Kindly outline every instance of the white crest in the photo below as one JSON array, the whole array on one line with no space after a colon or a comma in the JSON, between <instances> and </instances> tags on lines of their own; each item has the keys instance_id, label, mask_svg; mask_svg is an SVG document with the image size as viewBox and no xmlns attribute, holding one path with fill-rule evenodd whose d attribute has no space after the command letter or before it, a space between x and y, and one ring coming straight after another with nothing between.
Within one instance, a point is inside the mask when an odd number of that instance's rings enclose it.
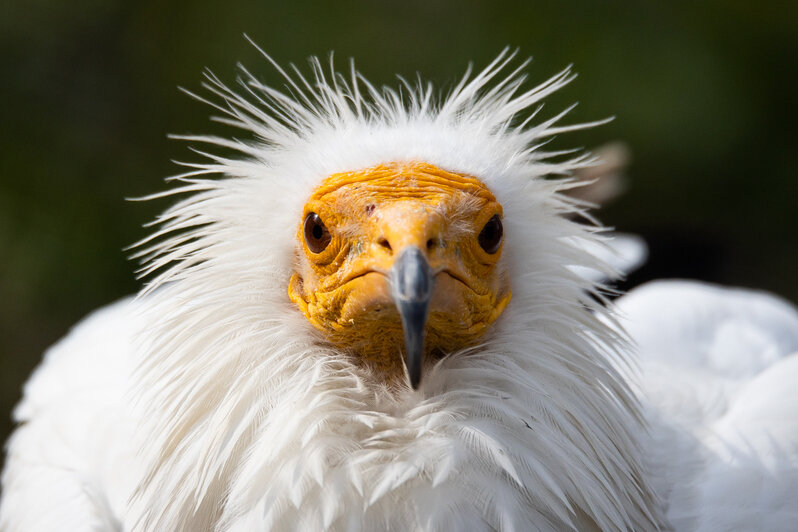
<instances>
[{"instance_id":1,"label":"white crest","mask_svg":"<svg viewBox=\"0 0 798 532\"><path fill-rule=\"evenodd\" d=\"M652 530L661 519L643 474L636 437L643 428L635 399L625 384L624 340L603 324L600 290L571 271L572 266L607 269L577 244L600 239L598 226L580 224L561 216L585 207L559 193L570 181L546 179L592 163L588 154L557 162L566 153L547 153L541 147L550 135L592 125L556 126L564 113L533 125L540 100L574 78L568 69L532 89L524 90L526 61L511 70L513 55L505 51L476 76L469 72L440 99L431 85L401 81L399 89L376 88L352 68L346 77L311 60L311 76L285 71L285 92L263 85L244 69L238 94L208 73L205 87L213 94L220 121L247 131L250 141L198 136L181 137L238 152L236 156L205 154L207 162L187 164L189 171L174 178L181 186L165 194L189 194L156 220L160 229L139 245L144 274L154 276L141 296L152 301L148 330L141 337L149 354L138 372L136 394L144 409L148 475L134 501L141 529L176 530L352 529L501 530L559 530L592 524L601 529ZM503 204L506 241L503 260L511 278L513 301L479 346L446 356L426 377L419 392L392 393L320 337L287 298L287 284L293 265L301 207L314 187L329 174L395 161L422 161L480 178Z\"/></svg>"}]
</instances>

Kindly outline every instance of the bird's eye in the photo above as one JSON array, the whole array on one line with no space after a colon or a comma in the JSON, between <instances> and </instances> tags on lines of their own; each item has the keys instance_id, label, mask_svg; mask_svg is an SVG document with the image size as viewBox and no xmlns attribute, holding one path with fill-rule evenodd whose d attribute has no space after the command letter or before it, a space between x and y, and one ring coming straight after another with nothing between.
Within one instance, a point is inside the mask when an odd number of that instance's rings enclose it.
<instances>
[{"instance_id":1,"label":"bird's eye","mask_svg":"<svg viewBox=\"0 0 798 532\"><path fill-rule=\"evenodd\" d=\"M502 241L503 233L503 226L498 214L492 217L484 226L478 237L478 241L483 250L489 254L493 254L497 252Z\"/></svg>"},{"instance_id":2,"label":"bird's eye","mask_svg":"<svg viewBox=\"0 0 798 532\"><path fill-rule=\"evenodd\" d=\"M319 216L315 213L311 212L306 216L304 223L304 235L307 245L311 252L315 253L319 253L326 249L331 240L331 235Z\"/></svg>"}]
</instances>

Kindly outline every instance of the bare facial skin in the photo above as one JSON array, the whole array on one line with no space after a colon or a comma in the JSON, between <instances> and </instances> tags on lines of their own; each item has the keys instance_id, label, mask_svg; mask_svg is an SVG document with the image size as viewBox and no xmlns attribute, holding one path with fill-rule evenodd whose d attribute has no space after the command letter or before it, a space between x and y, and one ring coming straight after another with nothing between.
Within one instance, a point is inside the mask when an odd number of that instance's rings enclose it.
<instances>
[{"instance_id":1,"label":"bare facial skin","mask_svg":"<svg viewBox=\"0 0 798 532\"><path fill-rule=\"evenodd\" d=\"M417 288L430 285L424 320L414 325L422 334L424 360L428 360L474 343L498 317L511 298L509 283L499 265L503 243L501 222L502 208L488 189L476 178L451 173L429 164L413 162L382 165L358 171L331 175L316 189L304 207L297 234L299 249L297 264L289 284L289 296L314 326L325 333L330 342L354 354L364 364L383 375L386 381L401 380L405 374L403 356L407 348L407 316L401 315L396 289L399 275L408 276L408 264L422 272L411 277Z\"/></svg>"}]
</instances>

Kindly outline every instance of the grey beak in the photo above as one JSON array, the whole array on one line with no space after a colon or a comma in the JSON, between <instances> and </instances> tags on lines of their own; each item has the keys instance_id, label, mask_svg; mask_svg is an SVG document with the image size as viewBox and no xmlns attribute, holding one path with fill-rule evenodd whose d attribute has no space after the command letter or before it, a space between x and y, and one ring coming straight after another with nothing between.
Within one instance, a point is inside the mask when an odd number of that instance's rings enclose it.
<instances>
[{"instance_id":1,"label":"grey beak","mask_svg":"<svg viewBox=\"0 0 798 532\"><path fill-rule=\"evenodd\" d=\"M412 389L417 389L421 380L421 366L424 349L425 331L434 279L432 271L427 260L421 250L413 245L403 249L391 268L390 276L393 298L401 317L405 339L406 357L406 364Z\"/></svg>"}]
</instances>

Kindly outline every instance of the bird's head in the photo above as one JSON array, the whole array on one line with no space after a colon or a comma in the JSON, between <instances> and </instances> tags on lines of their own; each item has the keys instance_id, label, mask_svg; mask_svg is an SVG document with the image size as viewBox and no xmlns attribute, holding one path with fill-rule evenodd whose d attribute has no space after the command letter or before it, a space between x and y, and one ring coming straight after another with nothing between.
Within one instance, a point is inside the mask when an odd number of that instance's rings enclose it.
<instances>
[{"instance_id":1,"label":"bird's head","mask_svg":"<svg viewBox=\"0 0 798 532\"><path fill-rule=\"evenodd\" d=\"M259 335L287 329L299 310L305 328L292 338L314 339L317 349L305 359L341 359L370 385L418 388L424 373L448 355L498 338L495 325L512 299L521 305L514 316L533 309L538 319L548 314L540 305L547 301L581 307L593 284L572 274L568 265L595 266L595 261L570 244L577 239L590 239L590 229L561 215L581 210L580 204L559 193L569 182L545 177L566 174L592 164L590 154L562 157L572 151L547 152L540 149L551 135L595 125L591 123L554 127L569 109L530 127L540 107L519 121L519 115L574 78L568 68L537 87L522 92L524 63L502 80L496 79L514 57L505 52L472 79L470 72L440 101L431 85L403 83L403 92L373 86L353 69L350 80L333 71L330 84L320 63L313 62L314 79L284 75L290 90L287 94L248 77L242 80L254 102L208 74L205 86L222 99L220 121L253 132L257 140L249 142L209 136L180 136L186 140L220 146L245 155L228 158L201 152L212 160L207 163L184 163L190 170L174 179L185 184L169 192L191 194L159 218L162 228L149 238L139 254L145 261L144 275L161 270L144 293L169 287L161 314L175 317L175 322L160 320L155 340L168 354L170 338L192 323L196 334L180 350L207 351L210 358L220 341L202 341L203 336L253 342L236 356L252 350L263 354L273 340L261 344ZM172 301L181 301L182 307L171 309ZM223 180L204 176L223 173ZM309 334L308 324L320 334Z\"/></svg>"},{"instance_id":2,"label":"bird's head","mask_svg":"<svg viewBox=\"0 0 798 532\"><path fill-rule=\"evenodd\" d=\"M324 332L331 342L351 352L357 360L391 380L403 375L402 352L412 387L419 386L423 362L475 342L499 316L512 295L501 261L503 238L502 207L487 187L475 177L453 173L427 163L389 163L357 171L329 175L316 189L304 207L297 231L299 253L287 292L313 326Z\"/></svg>"},{"instance_id":3,"label":"bird's head","mask_svg":"<svg viewBox=\"0 0 798 532\"><path fill-rule=\"evenodd\" d=\"M143 295L147 315L134 391L142 405L148 479L139 496L149 529L345 529L355 516L363 529L457 528L573 529L582 514L599 529L651 529L633 434L641 429L637 404L621 376L620 335L607 325L598 285L578 271L604 267L583 245L601 246L596 226L579 222L584 205L562 194L569 180L555 179L591 164L591 156L543 150L549 136L593 124L556 125L565 112L533 124L541 99L574 79L568 69L535 87L524 89L523 65L502 75L513 55L504 53L479 73L468 73L442 98L428 84L404 82L399 89L374 87L353 69L347 77L314 61L312 76L282 72L287 90L271 88L245 72L239 93L209 74L205 85L215 96L220 121L253 134L249 140L184 135L187 140L224 148L225 155L202 152L209 160L188 164L173 192L187 195L158 218L159 228L141 249L145 273L156 273ZM417 521L431 510L438 521ZM601 493L600 505L582 495Z\"/></svg>"}]
</instances>

